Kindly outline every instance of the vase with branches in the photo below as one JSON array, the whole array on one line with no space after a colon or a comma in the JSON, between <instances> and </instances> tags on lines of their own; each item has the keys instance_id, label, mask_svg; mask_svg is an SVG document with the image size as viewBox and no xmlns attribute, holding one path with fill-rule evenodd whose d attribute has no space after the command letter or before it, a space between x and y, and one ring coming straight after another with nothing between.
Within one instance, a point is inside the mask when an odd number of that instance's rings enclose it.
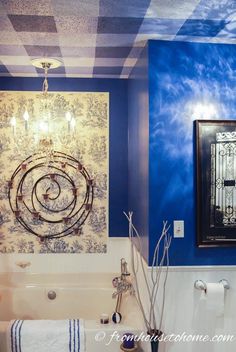
<instances>
[{"instance_id":1,"label":"vase with branches","mask_svg":"<svg viewBox=\"0 0 236 352\"><path fill-rule=\"evenodd\" d=\"M135 290L135 295L137 302L142 314L147 332L148 335L150 335L151 347L152 352L158 351L159 341L160 336L163 334L163 317L165 305L166 287L169 263L169 250L171 243L171 237L169 233L170 226L167 221L163 221L163 225L160 237L158 239L154 251L150 276L149 278L145 269L144 260L142 253L142 246L141 237L137 229L133 223L133 212L124 213L129 223L129 236L131 244L131 265L133 273ZM146 288L147 294L148 306L145 310L143 299L141 293L140 279L138 277L138 271L140 266L141 268L141 274L143 277L142 284ZM162 289L162 298L157 302L157 297ZM157 304L159 309L157 314ZM162 270L164 266L166 270Z\"/></svg>"}]
</instances>

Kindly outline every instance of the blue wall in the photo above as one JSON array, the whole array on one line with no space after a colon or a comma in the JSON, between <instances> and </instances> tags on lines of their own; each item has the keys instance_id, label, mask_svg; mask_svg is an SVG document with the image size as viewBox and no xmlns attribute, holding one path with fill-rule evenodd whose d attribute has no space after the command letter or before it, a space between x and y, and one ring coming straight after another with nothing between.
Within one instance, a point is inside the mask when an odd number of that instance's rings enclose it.
<instances>
[{"instance_id":1,"label":"blue wall","mask_svg":"<svg viewBox=\"0 0 236 352\"><path fill-rule=\"evenodd\" d=\"M236 248L196 248L196 238L195 207L196 203L194 157L193 120L202 118L213 119L236 119L236 102L235 98L236 86L236 45L157 41L149 41L149 95L150 100L149 119L150 136L149 143L149 199L150 203L149 214L149 242L150 250L149 263L152 256L157 234L160 234L162 220L166 219L171 222L175 220L185 220L185 239L173 239L171 250L171 265L205 265L236 264Z\"/></svg>"},{"instance_id":2,"label":"blue wall","mask_svg":"<svg viewBox=\"0 0 236 352\"><path fill-rule=\"evenodd\" d=\"M142 253L146 260L148 260L148 176L148 160L149 138L149 112L148 89L148 47L146 46L143 51L132 72L129 78L128 91L129 135L128 153L129 155L128 161L129 179L128 185L129 197L129 210L133 212L133 221L139 232L142 237Z\"/></svg>"},{"instance_id":3,"label":"blue wall","mask_svg":"<svg viewBox=\"0 0 236 352\"><path fill-rule=\"evenodd\" d=\"M110 151L109 168L109 235L113 237L127 235L127 223L123 215L123 210L127 211L128 206L128 177L127 136L128 130L127 113L127 81L119 79L81 79L49 78L49 91L89 91L110 92L110 142L109 147ZM0 82L0 90L33 90L41 91L43 79L35 78L8 78L1 77Z\"/></svg>"},{"instance_id":4,"label":"blue wall","mask_svg":"<svg viewBox=\"0 0 236 352\"><path fill-rule=\"evenodd\" d=\"M144 256L148 257L148 238L149 240L149 263L151 263L154 247L164 219L185 221L185 239L173 239L171 250L171 265L205 265L236 264L236 248L197 248L195 214L196 195L195 188L193 121L200 118L215 119L236 119L235 107L236 75L236 45L156 41L150 41L133 71L129 83L129 93L127 89L128 83L123 80L89 79L50 79L50 90L67 91L110 91L110 236L121 236L127 234L127 223L123 215L123 210L134 210L134 220L139 230L143 234ZM42 81L34 78L1 78L0 89L19 90L41 90ZM127 156L128 106L129 104L129 178ZM128 188L129 179L129 207L127 196Z\"/></svg>"}]
</instances>

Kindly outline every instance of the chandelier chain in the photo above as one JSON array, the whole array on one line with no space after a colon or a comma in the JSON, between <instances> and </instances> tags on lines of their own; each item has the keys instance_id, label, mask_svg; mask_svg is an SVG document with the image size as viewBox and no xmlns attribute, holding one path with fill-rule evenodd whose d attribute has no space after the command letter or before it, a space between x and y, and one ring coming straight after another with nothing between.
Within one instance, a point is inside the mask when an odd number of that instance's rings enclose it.
<instances>
[{"instance_id":1,"label":"chandelier chain","mask_svg":"<svg viewBox=\"0 0 236 352\"><path fill-rule=\"evenodd\" d=\"M44 94L47 94L48 90L48 70L50 69L51 65L50 63L44 62L46 63L42 63L42 67L44 70L44 75L43 88L42 86L43 90L42 88Z\"/></svg>"}]
</instances>

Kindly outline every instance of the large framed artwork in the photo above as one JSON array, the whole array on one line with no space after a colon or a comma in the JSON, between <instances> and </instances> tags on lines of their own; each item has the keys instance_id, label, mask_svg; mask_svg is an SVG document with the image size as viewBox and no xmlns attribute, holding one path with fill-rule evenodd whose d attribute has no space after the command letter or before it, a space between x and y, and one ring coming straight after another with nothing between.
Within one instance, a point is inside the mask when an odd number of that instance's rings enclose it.
<instances>
[{"instance_id":1,"label":"large framed artwork","mask_svg":"<svg viewBox=\"0 0 236 352\"><path fill-rule=\"evenodd\" d=\"M197 243L199 247L220 246L236 246L236 121L232 120L195 120L196 144L196 164L197 178Z\"/></svg>"},{"instance_id":2,"label":"large framed artwork","mask_svg":"<svg viewBox=\"0 0 236 352\"><path fill-rule=\"evenodd\" d=\"M0 250L0 254L27 253L43 254L48 253L106 253L107 249L108 227L108 209L109 187L108 179L109 161L109 92L50 92L45 99L41 92L30 92L0 91ZM70 111L70 120L67 116Z\"/></svg>"}]
</instances>

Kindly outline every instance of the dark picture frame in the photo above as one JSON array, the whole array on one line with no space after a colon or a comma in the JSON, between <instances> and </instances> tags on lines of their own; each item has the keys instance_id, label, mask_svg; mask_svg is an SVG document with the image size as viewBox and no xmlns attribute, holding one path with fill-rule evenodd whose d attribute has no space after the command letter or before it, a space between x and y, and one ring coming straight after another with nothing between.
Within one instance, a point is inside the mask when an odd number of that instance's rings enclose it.
<instances>
[{"instance_id":1,"label":"dark picture frame","mask_svg":"<svg viewBox=\"0 0 236 352\"><path fill-rule=\"evenodd\" d=\"M197 243L198 247L203 247L236 246L236 120L195 120L195 126L196 148L196 165L197 197Z\"/></svg>"}]
</instances>

